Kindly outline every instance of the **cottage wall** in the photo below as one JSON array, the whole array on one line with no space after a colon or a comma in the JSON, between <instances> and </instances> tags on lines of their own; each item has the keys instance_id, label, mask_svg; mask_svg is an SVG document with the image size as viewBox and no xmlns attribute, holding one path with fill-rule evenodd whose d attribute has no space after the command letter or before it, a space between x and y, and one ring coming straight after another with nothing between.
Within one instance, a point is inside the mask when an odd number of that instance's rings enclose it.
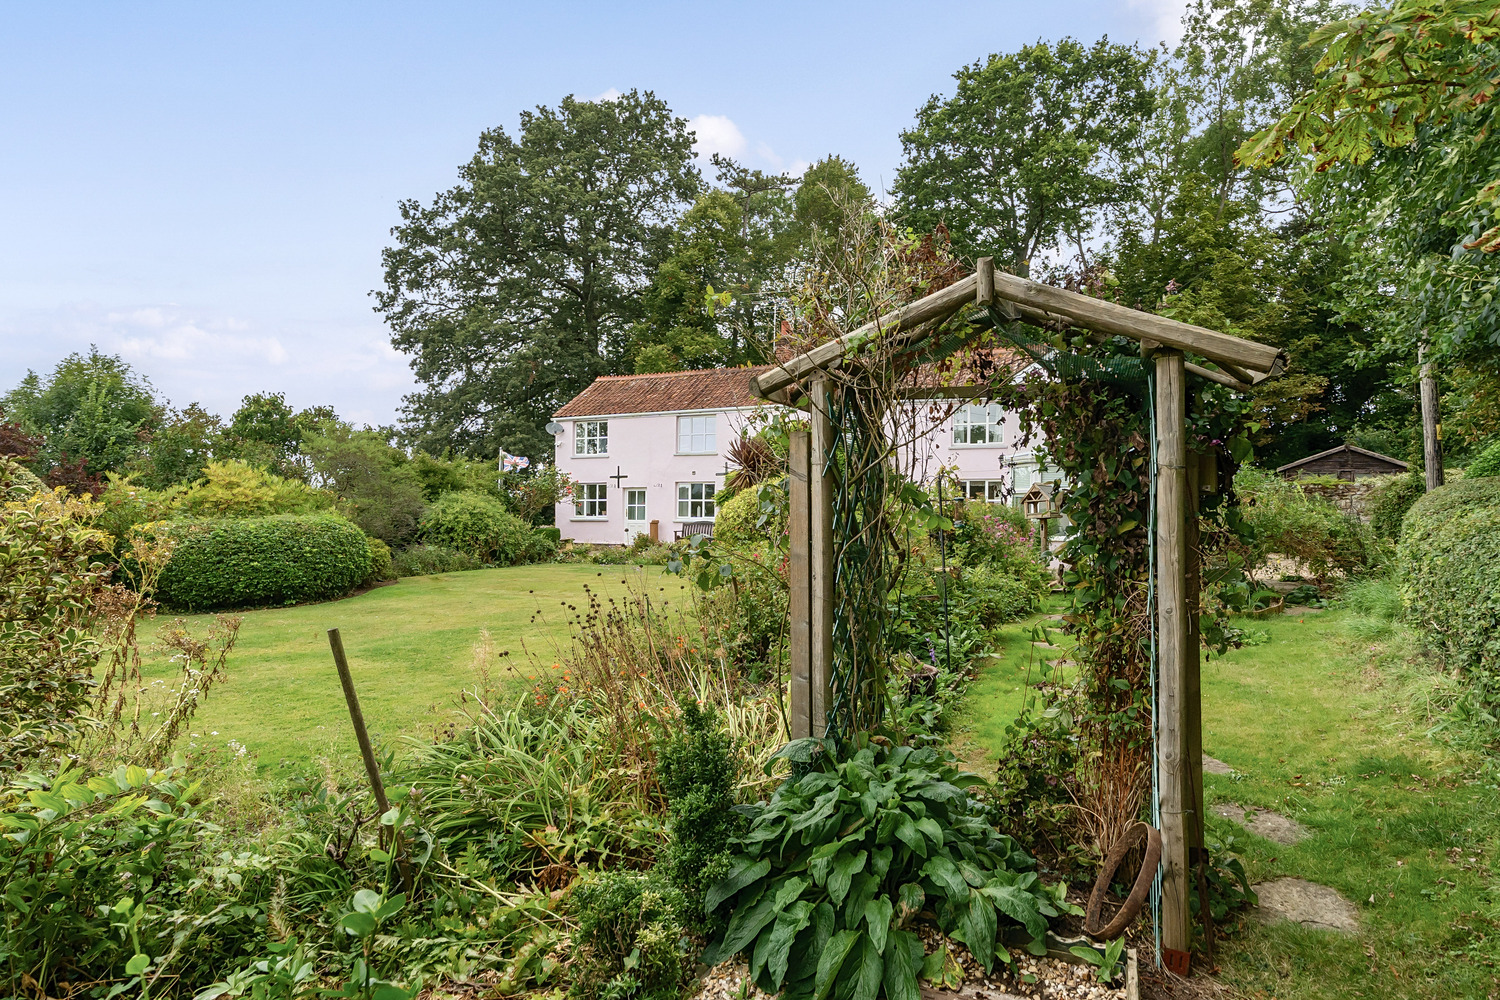
<instances>
[{"instance_id":1,"label":"cottage wall","mask_svg":"<svg viewBox=\"0 0 1500 1000\"><path fill-rule=\"evenodd\" d=\"M590 544L628 544L637 533L649 533L651 521L656 521L659 541L670 542L682 531L702 530L713 519L680 516L678 498L680 484L709 483L722 490L728 466L728 448L748 426L754 407L557 418L562 429L555 437L555 464L578 485L604 489L604 516L580 515L576 503L558 505L554 514L563 538ZM939 403L940 408L917 415L922 422L942 421L933 431L914 443L899 465L920 480L930 481L941 467L952 468L973 494L1009 501L1024 492L1037 477L1031 449L1020 444L1018 423L1010 414L1002 422L1002 442L975 445L955 444L950 404ZM678 417L710 415L715 419L715 452L711 454L682 454L677 451ZM608 421L608 449L603 455L578 455L575 450L580 424L600 420ZM644 490L644 519L626 524L627 501L631 490Z\"/></svg>"}]
</instances>

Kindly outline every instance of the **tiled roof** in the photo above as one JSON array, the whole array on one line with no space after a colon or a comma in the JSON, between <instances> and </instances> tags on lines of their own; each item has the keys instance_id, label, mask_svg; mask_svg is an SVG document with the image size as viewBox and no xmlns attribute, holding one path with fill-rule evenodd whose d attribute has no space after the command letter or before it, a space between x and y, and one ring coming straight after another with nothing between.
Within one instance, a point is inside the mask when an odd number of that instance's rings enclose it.
<instances>
[{"instance_id":1,"label":"tiled roof","mask_svg":"<svg viewBox=\"0 0 1500 1000\"><path fill-rule=\"evenodd\" d=\"M750 392L749 381L772 366L754 366L636 375L602 376L556 412L556 417L578 417L622 414L753 407L764 402Z\"/></svg>"}]
</instances>

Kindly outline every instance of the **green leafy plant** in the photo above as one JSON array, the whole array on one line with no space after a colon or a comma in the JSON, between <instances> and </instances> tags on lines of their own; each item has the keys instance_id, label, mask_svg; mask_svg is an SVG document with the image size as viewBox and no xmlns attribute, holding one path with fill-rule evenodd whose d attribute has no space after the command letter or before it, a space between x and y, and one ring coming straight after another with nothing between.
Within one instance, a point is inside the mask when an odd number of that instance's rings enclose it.
<instances>
[{"instance_id":1,"label":"green leafy plant","mask_svg":"<svg viewBox=\"0 0 1500 1000\"><path fill-rule=\"evenodd\" d=\"M186 610L270 606L328 599L346 594L370 574L370 549L363 531L343 518L332 514L232 518L159 523L154 530L168 533L178 544L158 584L158 595L165 605Z\"/></svg>"},{"instance_id":2,"label":"green leafy plant","mask_svg":"<svg viewBox=\"0 0 1500 1000\"><path fill-rule=\"evenodd\" d=\"M417 545L397 552L392 557L392 572L398 577L405 577L481 569L484 563L470 554L441 546L429 545Z\"/></svg>"},{"instance_id":3,"label":"green leafy plant","mask_svg":"<svg viewBox=\"0 0 1500 1000\"><path fill-rule=\"evenodd\" d=\"M1065 885L1045 886L1015 841L990 827L982 806L965 791L982 780L962 773L935 750L863 745L842 757L828 740L797 740L779 754L808 769L778 789L768 803L750 808L750 830L734 842L736 853L729 875L709 891L706 904L710 912L727 905L732 914L724 931L715 936L702 960L710 965L744 951L758 987L791 998L845 996L862 999L916 1000L924 948L911 926L918 914L931 909L941 930L964 943L986 971L1010 955L995 944L1001 922L1021 925L1034 940L1045 935L1047 918L1074 911L1064 900Z\"/></svg>"},{"instance_id":4,"label":"green leafy plant","mask_svg":"<svg viewBox=\"0 0 1500 1000\"><path fill-rule=\"evenodd\" d=\"M541 540L528 523L509 511L502 500L487 494L472 492L445 493L434 501L423 516L421 532L427 542L464 552L484 562L505 565L521 563L541 555Z\"/></svg>"},{"instance_id":5,"label":"green leafy plant","mask_svg":"<svg viewBox=\"0 0 1500 1000\"><path fill-rule=\"evenodd\" d=\"M703 902L708 888L724 877L730 865L729 840L744 822L734 810L739 764L732 739L720 728L718 716L711 705L705 710L690 702L683 706L682 729L667 736L657 747L657 776L668 802L671 819L671 839L660 863L684 895L692 922L703 923Z\"/></svg>"},{"instance_id":6,"label":"green leafy plant","mask_svg":"<svg viewBox=\"0 0 1500 1000\"><path fill-rule=\"evenodd\" d=\"M578 960L570 996L611 1000L676 1000L691 968L687 934L682 918L687 903L683 893L655 872L643 873L618 870L584 875L571 890L568 904L577 921Z\"/></svg>"},{"instance_id":7,"label":"green leafy plant","mask_svg":"<svg viewBox=\"0 0 1500 1000\"><path fill-rule=\"evenodd\" d=\"M1119 976L1121 969L1121 962L1125 949L1125 937L1119 937L1107 944L1102 951L1088 946L1074 945L1068 951L1094 968L1097 979L1102 983L1109 983Z\"/></svg>"}]
</instances>

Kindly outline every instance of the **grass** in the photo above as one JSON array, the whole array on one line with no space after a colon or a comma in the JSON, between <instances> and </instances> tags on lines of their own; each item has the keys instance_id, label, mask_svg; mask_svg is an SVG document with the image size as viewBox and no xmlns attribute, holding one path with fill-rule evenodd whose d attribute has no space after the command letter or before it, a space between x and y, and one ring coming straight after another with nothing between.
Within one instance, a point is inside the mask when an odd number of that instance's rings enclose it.
<instances>
[{"instance_id":1,"label":"grass","mask_svg":"<svg viewBox=\"0 0 1500 1000\"><path fill-rule=\"evenodd\" d=\"M1357 904L1362 925L1359 936L1348 937L1287 924L1264 926L1245 919L1219 947L1220 980L1249 998L1462 998L1500 995L1500 909L1494 859L1500 848L1500 796L1480 756L1443 744L1431 734L1426 695L1448 683L1417 659L1409 639L1397 628L1381 643L1358 637L1351 625L1375 616L1371 607L1255 622L1268 640L1203 664L1204 751L1232 765L1237 775L1206 775L1206 799L1276 810L1305 824L1315 835L1291 848L1263 840L1228 820L1209 816L1209 836L1232 841L1255 882L1291 875L1333 887ZM1017 702L1014 661L1001 660L971 688L968 736L993 748Z\"/></svg>"},{"instance_id":2,"label":"grass","mask_svg":"<svg viewBox=\"0 0 1500 1000\"><path fill-rule=\"evenodd\" d=\"M195 717L192 729L201 747L235 740L259 758L262 769L323 756L343 759L357 751L325 631L339 627L372 739L388 747L401 735L424 735L454 719L459 692L478 683L473 648L485 629L497 651L510 651L521 669L522 644L544 656L568 636L567 619L586 604L586 586L606 596L619 594L628 574L644 572L650 580L662 574L661 568L562 564L544 564L407 578L341 601L244 613L239 641L229 660L227 682L213 689ZM142 666L147 679L171 676L170 666L157 658ZM674 577L653 584L674 591L683 585ZM206 629L207 615L188 620Z\"/></svg>"}]
</instances>

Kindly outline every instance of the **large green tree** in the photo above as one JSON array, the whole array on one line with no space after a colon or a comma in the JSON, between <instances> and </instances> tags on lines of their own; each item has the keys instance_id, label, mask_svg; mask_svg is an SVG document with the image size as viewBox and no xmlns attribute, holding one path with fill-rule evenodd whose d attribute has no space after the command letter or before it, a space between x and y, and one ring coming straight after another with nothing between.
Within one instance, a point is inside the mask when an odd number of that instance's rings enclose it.
<instances>
[{"instance_id":1,"label":"large green tree","mask_svg":"<svg viewBox=\"0 0 1500 1000\"><path fill-rule=\"evenodd\" d=\"M1039 255L1060 245L1081 245L1107 208L1130 196L1130 179L1120 169L1125 155L1156 106L1148 81L1152 54L1104 40L1090 46L1066 38L1054 44L1041 42L961 68L954 76L957 84L953 96L932 96L902 138L906 160L896 176L895 191L899 213L918 232L946 225L956 251L963 257L993 254L998 265L1014 273L1028 275Z\"/></svg>"},{"instance_id":2,"label":"large green tree","mask_svg":"<svg viewBox=\"0 0 1500 1000\"><path fill-rule=\"evenodd\" d=\"M148 380L137 373L118 356L104 354L92 345L87 355L76 353L67 356L45 377L29 371L20 383L0 400L0 408L29 433L44 438L32 462L38 474L45 475L62 462L83 462L88 475L99 476L107 472L121 472L143 453L152 431L164 413Z\"/></svg>"},{"instance_id":3,"label":"large green tree","mask_svg":"<svg viewBox=\"0 0 1500 1000\"><path fill-rule=\"evenodd\" d=\"M413 444L439 454L451 447L473 455L494 456L499 449L540 459L551 457L552 441L541 429L554 410L598 375L626 368L631 328L643 315L642 292L669 251L673 224L698 192L700 180L692 159L693 132L658 97L634 90L613 100L589 102L567 97L556 107L524 112L515 138L499 128L483 133L477 154L461 168L459 184L428 203L403 201L393 246L384 251L385 287L374 294L398 348L410 354L421 389L407 398L404 424Z\"/></svg>"}]
</instances>

